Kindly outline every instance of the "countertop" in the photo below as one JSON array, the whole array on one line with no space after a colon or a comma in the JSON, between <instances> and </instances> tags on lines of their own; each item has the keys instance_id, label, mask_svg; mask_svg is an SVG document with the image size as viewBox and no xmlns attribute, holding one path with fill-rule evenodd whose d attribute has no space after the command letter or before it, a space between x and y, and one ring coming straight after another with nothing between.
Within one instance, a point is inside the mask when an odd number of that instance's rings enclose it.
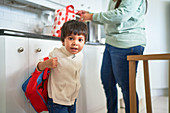
<instances>
[{"instance_id":1,"label":"countertop","mask_svg":"<svg viewBox=\"0 0 170 113\"><path fill-rule=\"evenodd\" d=\"M31 33L19 31L6 29L0 29L0 35L12 36L16 36L26 38L30 38L41 39L56 40L60 40L60 38L59 37L55 37L51 36L38 34L34 33Z\"/></svg>"},{"instance_id":2,"label":"countertop","mask_svg":"<svg viewBox=\"0 0 170 113\"><path fill-rule=\"evenodd\" d=\"M61 38L57 37L46 35L39 34L26 32L13 30L5 29L0 29L0 37L1 35L8 36L16 36L26 38L30 38L41 39L56 40L60 41L60 39ZM95 46L100 45L105 45L105 44L98 42L91 42L87 41L86 44L87 45L97 45Z\"/></svg>"}]
</instances>

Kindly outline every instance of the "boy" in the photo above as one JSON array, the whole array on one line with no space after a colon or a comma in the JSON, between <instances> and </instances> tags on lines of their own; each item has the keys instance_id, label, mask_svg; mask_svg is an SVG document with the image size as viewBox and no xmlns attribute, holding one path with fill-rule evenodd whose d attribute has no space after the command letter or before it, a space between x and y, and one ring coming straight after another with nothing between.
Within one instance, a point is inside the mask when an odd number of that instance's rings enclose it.
<instances>
[{"instance_id":1,"label":"boy","mask_svg":"<svg viewBox=\"0 0 170 113\"><path fill-rule=\"evenodd\" d=\"M82 64L82 59L83 55L81 52L85 43L87 36L88 31L85 23L74 20L72 20L63 24L63 26L61 30L61 39L63 46L60 48L54 48L54 49L49 55L49 59L45 61L41 62L38 63L37 68L41 71L45 69L46 67L51 68L51 72L48 81L48 107L49 113L75 113L76 111L76 100L80 86L80 71Z\"/></svg>"}]
</instances>

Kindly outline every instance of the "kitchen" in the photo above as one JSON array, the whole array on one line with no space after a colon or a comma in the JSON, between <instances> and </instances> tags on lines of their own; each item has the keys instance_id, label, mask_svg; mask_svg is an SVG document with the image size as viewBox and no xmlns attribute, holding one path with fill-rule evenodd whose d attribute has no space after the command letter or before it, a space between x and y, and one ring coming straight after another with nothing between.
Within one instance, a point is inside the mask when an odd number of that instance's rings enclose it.
<instances>
[{"instance_id":1,"label":"kitchen","mask_svg":"<svg viewBox=\"0 0 170 113\"><path fill-rule=\"evenodd\" d=\"M13 37L9 37L9 48L5 48L9 51L16 46L16 52L19 47L24 47L24 51L21 57L13 56L9 53L7 54L4 50L5 45L0 40L1 49L0 47L1 52L8 55L3 56L1 53L0 58L6 60L1 62L1 72L2 72L0 76L1 84L0 88L2 88L0 95L2 94L0 99L4 101L0 103L0 112L5 113L10 113L10 109L14 109L19 108L21 113L24 113L24 110L29 112L33 112L33 109L28 105L26 99L21 101L18 97L20 96L24 98L22 90L18 93L13 92L17 89L14 87L20 88L21 82L17 84L16 79L20 78L23 82L33 70L35 63L40 57L47 55L48 51L52 49L56 44L55 40L29 38L29 41L26 37L22 39L17 37L16 36L14 40ZM42 23L42 11L47 10L54 11L55 9L59 9L69 4L68 0L40 0L42 1L24 0L27 2L25 3L18 0L15 1L11 0L0 0L0 29L6 29L30 33L43 34L48 35L41 29L45 28ZM88 61L84 61L84 63L90 62L90 67L86 63L82 72L83 73L81 79L84 84L81 89L80 94L85 94L87 98L81 98L80 96L80 101L78 105L83 112L78 109L78 112L83 113L93 113L98 110L105 110L105 99L103 95L103 91L102 87L100 83L99 73L101 62L104 45L86 45L84 51L88 52L87 57ZM169 33L170 25L170 13L169 15L170 7L170 0L150 0L149 3L148 12L146 15L147 42L147 44L144 55L145 54L167 53L170 52L170 31ZM157 62L153 61L155 62L150 62L150 66L151 92L152 96L159 96L168 95L168 62ZM108 0L99 0L96 6L96 0L83 0L78 2L75 0L73 0L72 4L74 4L76 10L81 9L89 10L94 12L105 10L108 2ZM144 98L144 93L143 70L141 62L138 69L137 88L139 95L140 99ZM6 99L6 95L10 98L8 100L12 99L12 97L5 94L5 87L9 87L9 91L10 93L14 93L19 102L17 108L8 108L8 106L4 105L3 102L9 104ZM88 85L94 81L89 76L85 76L85 74L90 75L96 75L92 78L97 81L94 87L98 87L95 92L101 92L98 97L94 94ZM102 26L99 30L99 34L97 35L102 43L104 39L104 35L102 33ZM12 76L7 77L3 75L14 75L10 73L20 73L16 78ZM98 106L93 104L94 100L98 100ZM34 51L41 47L42 52L36 52ZM14 67L11 65L17 64L17 61L20 61L20 66L16 65ZM11 71L7 73L3 70L10 69ZM16 63L15 61L7 60L8 59L16 59ZM81 108L84 101L86 105L82 108ZM58 46L61 46L60 42L58 41ZM51 43L52 47L50 47L48 43ZM16 83L14 85L10 82ZM13 53L15 55L19 53ZM94 73L93 70L97 70ZM15 113L18 113L17 109ZM23 35L19 32L18 34ZM94 56L98 56L97 58ZM26 77L22 76L26 75ZM91 99L92 101L88 101Z\"/></svg>"}]
</instances>

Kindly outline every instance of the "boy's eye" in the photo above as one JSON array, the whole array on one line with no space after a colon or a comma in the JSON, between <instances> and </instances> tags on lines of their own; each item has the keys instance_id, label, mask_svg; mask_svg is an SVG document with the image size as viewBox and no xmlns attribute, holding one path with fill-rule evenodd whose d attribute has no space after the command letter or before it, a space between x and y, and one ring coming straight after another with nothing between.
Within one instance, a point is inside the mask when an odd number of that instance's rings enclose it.
<instances>
[{"instance_id":1,"label":"boy's eye","mask_svg":"<svg viewBox=\"0 0 170 113\"><path fill-rule=\"evenodd\" d=\"M71 37L69 37L69 40L73 40L73 38Z\"/></svg>"},{"instance_id":2,"label":"boy's eye","mask_svg":"<svg viewBox=\"0 0 170 113\"><path fill-rule=\"evenodd\" d=\"M83 41L83 39L79 39L79 41Z\"/></svg>"}]
</instances>

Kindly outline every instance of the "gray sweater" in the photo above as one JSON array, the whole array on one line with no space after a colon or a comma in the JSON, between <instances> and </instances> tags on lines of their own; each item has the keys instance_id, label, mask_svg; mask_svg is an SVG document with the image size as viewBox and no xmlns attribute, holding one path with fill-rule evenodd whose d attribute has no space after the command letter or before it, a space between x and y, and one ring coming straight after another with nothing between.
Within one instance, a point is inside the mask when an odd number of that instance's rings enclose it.
<instances>
[{"instance_id":1,"label":"gray sweater","mask_svg":"<svg viewBox=\"0 0 170 113\"><path fill-rule=\"evenodd\" d=\"M80 52L74 55L70 53L66 50L65 46L64 46L60 48L54 48L54 50L49 54L49 58L57 57L58 61L57 67L53 69L51 69L51 72L48 81L48 96L53 99L53 102L58 104L65 105L73 105L78 95L79 90L81 85L80 82L80 70L82 66L82 60L83 56L82 52Z\"/></svg>"},{"instance_id":2,"label":"gray sweater","mask_svg":"<svg viewBox=\"0 0 170 113\"><path fill-rule=\"evenodd\" d=\"M91 21L101 24L103 24L105 28L106 38L106 43L116 47L123 48L127 48L140 45L145 47L146 43L145 26L144 22L144 18L146 9L146 5L145 0L122 0L122 1L119 7L115 9L115 4L117 3L112 0L110 0L107 12L94 13L93 16L93 20Z\"/></svg>"}]
</instances>

